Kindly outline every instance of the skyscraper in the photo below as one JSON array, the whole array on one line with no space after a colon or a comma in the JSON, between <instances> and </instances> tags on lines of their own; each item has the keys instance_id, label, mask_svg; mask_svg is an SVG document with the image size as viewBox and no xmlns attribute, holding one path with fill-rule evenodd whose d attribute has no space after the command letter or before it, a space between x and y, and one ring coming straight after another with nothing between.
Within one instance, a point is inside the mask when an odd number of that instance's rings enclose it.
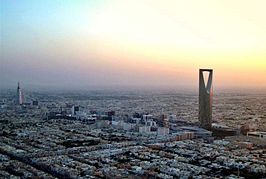
<instances>
[{"instance_id":1,"label":"skyscraper","mask_svg":"<svg viewBox=\"0 0 266 179\"><path fill-rule=\"evenodd\" d=\"M205 129L210 130L211 130L212 124L212 93L213 88L212 84L213 74L213 70L211 69L200 69L199 72L199 116L200 126ZM206 81L204 79L204 72L209 72L207 84L206 85Z\"/></svg>"},{"instance_id":2,"label":"skyscraper","mask_svg":"<svg viewBox=\"0 0 266 179\"><path fill-rule=\"evenodd\" d=\"M16 101L18 105L19 105L23 104L23 100L21 88L20 89L20 84L18 81L17 92Z\"/></svg>"},{"instance_id":3,"label":"skyscraper","mask_svg":"<svg viewBox=\"0 0 266 179\"><path fill-rule=\"evenodd\" d=\"M78 111L80 111L80 107L78 106L72 106L71 110L72 116L75 116Z\"/></svg>"}]
</instances>

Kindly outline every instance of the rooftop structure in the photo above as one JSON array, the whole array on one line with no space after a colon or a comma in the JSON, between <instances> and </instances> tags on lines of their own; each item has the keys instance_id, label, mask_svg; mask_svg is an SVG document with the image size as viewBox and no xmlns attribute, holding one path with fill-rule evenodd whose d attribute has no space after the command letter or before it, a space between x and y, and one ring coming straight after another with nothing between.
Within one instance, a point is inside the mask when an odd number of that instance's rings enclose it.
<instances>
[{"instance_id":1,"label":"rooftop structure","mask_svg":"<svg viewBox=\"0 0 266 179\"><path fill-rule=\"evenodd\" d=\"M253 132L247 132L247 136L253 136L258 137L264 139L266 139L266 132L263 132L255 131Z\"/></svg>"}]
</instances>

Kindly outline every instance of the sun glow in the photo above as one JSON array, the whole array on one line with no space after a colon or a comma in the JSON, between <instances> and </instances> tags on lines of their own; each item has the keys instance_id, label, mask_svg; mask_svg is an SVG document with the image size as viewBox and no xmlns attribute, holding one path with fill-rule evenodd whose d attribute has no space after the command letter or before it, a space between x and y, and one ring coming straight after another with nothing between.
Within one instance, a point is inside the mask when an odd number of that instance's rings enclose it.
<instances>
[{"instance_id":1,"label":"sun glow","mask_svg":"<svg viewBox=\"0 0 266 179\"><path fill-rule=\"evenodd\" d=\"M42 64L46 68L57 69L53 66L62 66L71 72L76 71L85 76L97 76L100 72L103 77L101 83L114 80L127 84L128 78L135 79L136 83L144 84L155 79L162 81L167 81L169 85L188 82L197 84L197 72L199 68L213 68L215 77L221 86L243 86L247 85L266 86L266 15L265 11L266 1L262 0L201 0L168 0L164 1L158 0L145 0L141 1L129 0L111 0L98 3L95 1L58 3L51 6L49 10L35 2L35 9L39 11L35 13L31 3L26 7L16 10L17 14L11 13L13 17L5 21L3 28L4 32L3 40L4 48L1 58L8 64L32 64L33 68L42 68L37 66ZM45 57L45 61L37 61L41 57ZM33 17L33 13L39 15ZM16 58L22 61L16 62ZM7 78L11 75L6 74ZM114 75L116 79L112 79Z\"/></svg>"}]
</instances>

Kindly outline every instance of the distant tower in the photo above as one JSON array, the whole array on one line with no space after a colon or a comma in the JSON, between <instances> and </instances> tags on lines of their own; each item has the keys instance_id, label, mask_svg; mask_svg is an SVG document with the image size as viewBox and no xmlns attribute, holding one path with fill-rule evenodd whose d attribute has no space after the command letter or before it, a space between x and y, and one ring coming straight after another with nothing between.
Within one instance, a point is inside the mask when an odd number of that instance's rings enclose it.
<instances>
[{"instance_id":1,"label":"distant tower","mask_svg":"<svg viewBox=\"0 0 266 179\"><path fill-rule=\"evenodd\" d=\"M211 130L212 126L212 98L213 88L212 84L213 74L213 70L211 69L200 69L199 72L199 115L200 127L205 128L203 129ZM204 80L204 76L203 74L204 72L208 72L209 74L207 84L206 86L206 82Z\"/></svg>"},{"instance_id":2,"label":"distant tower","mask_svg":"<svg viewBox=\"0 0 266 179\"><path fill-rule=\"evenodd\" d=\"M23 100L22 93L19 82L18 83L17 89L17 93L16 100L18 105L19 105L23 104Z\"/></svg>"},{"instance_id":3,"label":"distant tower","mask_svg":"<svg viewBox=\"0 0 266 179\"><path fill-rule=\"evenodd\" d=\"M78 111L80 111L80 110L79 106L72 106L71 112L72 116L75 116Z\"/></svg>"}]
</instances>

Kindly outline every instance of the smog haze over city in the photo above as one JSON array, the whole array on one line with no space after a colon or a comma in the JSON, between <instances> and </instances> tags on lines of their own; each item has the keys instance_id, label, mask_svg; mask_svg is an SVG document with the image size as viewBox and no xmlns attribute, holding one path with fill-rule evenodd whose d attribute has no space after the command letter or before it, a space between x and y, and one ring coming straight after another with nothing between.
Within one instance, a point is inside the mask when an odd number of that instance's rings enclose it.
<instances>
[{"instance_id":1,"label":"smog haze over city","mask_svg":"<svg viewBox=\"0 0 266 179\"><path fill-rule=\"evenodd\" d=\"M114 0L109 1L99 0L95 1L91 0L64 1L60 0L38 1L31 0L13 1L2 0L1 5L1 87L14 87L17 81L21 81L30 88L68 88L76 89L85 88L89 89L105 87L148 88L176 87L197 88L197 82L198 68L215 68L215 87L230 88L266 88L266 63L265 59L266 53L266 25L264 8L266 4L263 0L249 1L233 0L218 1L206 0L202 1L190 0L185 2L172 0L162 1L145 0L140 2L131 0Z\"/></svg>"},{"instance_id":2,"label":"smog haze over city","mask_svg":"<svg viewBox=\"0 0 266 179\"><path fill-rule=\"evenodd\" d=\"M0 0L0 178L129 178L133 179L212 178L266 178L266 5L266 1L262 0L90 0Z\"/></svg>"}]
</instances>

